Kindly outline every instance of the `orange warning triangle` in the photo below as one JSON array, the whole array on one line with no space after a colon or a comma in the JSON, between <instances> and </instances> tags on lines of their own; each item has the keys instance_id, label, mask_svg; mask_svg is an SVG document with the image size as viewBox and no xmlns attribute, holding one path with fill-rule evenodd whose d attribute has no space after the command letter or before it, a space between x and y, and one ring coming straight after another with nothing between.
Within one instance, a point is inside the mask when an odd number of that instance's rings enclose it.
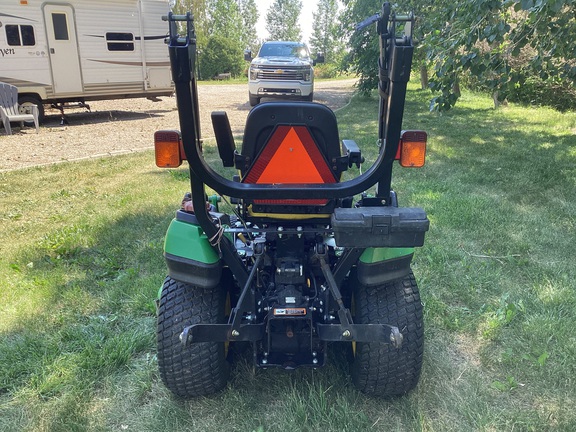
<instances>
[{"instance_id":1,"label":"orange warning triangle","mask_svg":"<svg viewBox=\"0 0 576 432\"><path fill-rule=\"evenodd\" d=\"M271 159L266 166L256 182L262 184L270 184L274 183L278 184L311 183L325 183L316 166L294 128L295 127L291 127Z\"/></svg>"}]
</instances>

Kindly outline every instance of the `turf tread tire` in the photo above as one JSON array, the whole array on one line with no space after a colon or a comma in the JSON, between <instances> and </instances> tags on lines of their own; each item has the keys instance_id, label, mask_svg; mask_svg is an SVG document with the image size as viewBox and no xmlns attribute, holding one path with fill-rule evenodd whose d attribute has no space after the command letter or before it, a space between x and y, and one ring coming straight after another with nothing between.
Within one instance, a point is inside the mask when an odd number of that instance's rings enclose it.
<instances>
[{"instance_id":1,"label":"turf tread tire","mask_svg":"<svg viewBox=\"0 0 576 432\"><path fill-rule=\"evenodd\" d=\"M369 287L356 282L354 293L355 309L354 322L367 324L377 323L394 325L398 327L403 336L403 344L399 350L391 345L379 343L356 343L356 348L351 367L352 382L361 392L373 396L388 397L402 395L413 389L418 383L422 366L424 346L424 330L422 305L416 281L412 273L408 277L381 285Z\"/></svg>"},{"instance_id":2,"label":"turf tread tire","mask_svg":"<svg viewBox=\"0 0 576 432\"><path fill-rule=\"evenodd\" d=\"M157 337L158 363L161 379L169 390L178 397L185 399L213 394L221 390L226 386L229 375L229 364L226 359L224 343L215 343L211 342L190 344L186 347L182 345L179 337L184 327L199 323L224 323L224 318L226 291L220 287L208 289L176 281L168 277L164 282L158 311L157 328Z\"/></svg>"}]
</instances>

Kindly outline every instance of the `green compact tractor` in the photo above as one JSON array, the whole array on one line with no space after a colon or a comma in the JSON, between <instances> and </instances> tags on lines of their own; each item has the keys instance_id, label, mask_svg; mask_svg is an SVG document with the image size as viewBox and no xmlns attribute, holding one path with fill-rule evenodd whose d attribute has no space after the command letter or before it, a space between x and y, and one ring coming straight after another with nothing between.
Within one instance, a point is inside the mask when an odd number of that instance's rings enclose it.
<instances>
[{"instance_id":1,"label":"green compact tractor","mask_svg":"<svg viewBox=\"0 0 576 432\"><path fill-rule=\"evenodd\" d=\"M391 189L392 169L396 159L403 166L423 166L427 134L421 131L402 131L403 111L413 52L412 32L414 17L393 15L387 2L381 12L359 25L376 24L380 41L379 80L380 98L378 156L371 167L351 180L342 180L344 171L365 161L354 140L340 140L335 115L326 105L308 102L273 102L260 104L248 113L241 149L237 151L225 111L211 113L219 154L224 167L235 167L239 174L229 179L217 173L203 158L196 80L196 41L192 15L169 15L169 49L177 99L181 131L160 131L155 134L156 162L159 167L177 167L186 159L190 168L191 188L167 231L164 254L169 272L159 295L157 330L158 365L163 382L177 397L188 398L212 394L226 387L230 368L229 348L234 344L250 345L255 367L293 369L301 367L319 368L327 364L328 344L337 344L350 351L352 383L361 391L369 395L388 396L404 394L417 385L423 360L423 314L417 284L410 267L415 247L422 246L429 223L424 209L399 207L396 193ZM216 200L207 197L206 186L231 203L235 210L227 214L219 211ZM179 36L177 27L186 28L186 36Z\"/></svg>"}]
</instances>

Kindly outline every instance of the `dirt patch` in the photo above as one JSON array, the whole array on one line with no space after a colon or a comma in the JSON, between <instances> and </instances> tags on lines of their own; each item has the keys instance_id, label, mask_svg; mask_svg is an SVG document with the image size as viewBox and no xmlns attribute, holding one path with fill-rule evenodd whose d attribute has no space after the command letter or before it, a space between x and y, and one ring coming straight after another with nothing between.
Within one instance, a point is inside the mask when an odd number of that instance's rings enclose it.
<instances>
[{"instance_id":1,"label":"dirt patch","mask_svg":"<svg viewBox=\"0 0 576 432\"><path fill-rule=\"evenodd\" d=\"M178 114L174 97L167 97L155 102L144 99L131 99L90 102L91 112L81 109L66 110L69 125L60 126L60 115L58 111L48 109L44 123L37 135L34 128L21 129L14 123L12 136L6 136L3 128L0 129L0 154L4 155L0 163L0 172L28 167L82 159L129 153L153 148L153 135L156 130L165 129L179 129ZM202 134L203 138L214 137L210 117L211 111L227 111L234 135L242 135L246 117L250 109L247 96L247 86L242 84L231 85L199 85ZM353 93L354 80L336 80L316 83L315 101L325 104L334 110L340 108L348 102Z\"/></svg>"}]
</instances>

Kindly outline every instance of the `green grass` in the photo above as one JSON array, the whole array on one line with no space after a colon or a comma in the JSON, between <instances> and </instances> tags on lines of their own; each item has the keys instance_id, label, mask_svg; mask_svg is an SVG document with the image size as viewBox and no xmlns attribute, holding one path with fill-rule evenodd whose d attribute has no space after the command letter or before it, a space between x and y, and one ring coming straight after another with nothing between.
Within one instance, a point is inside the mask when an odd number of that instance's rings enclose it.
<instances>
[{"instance_id":1,"label":"green grass","mask_svg":"<svg viewBox=\"0 0 576 432\"><path fill-rule=\"evenodd\" d=\"M455 109L441 116L427 112L428 94L412 87L409 92L404 127L429 131L428 163L422 170L395 169L394 182L401 205L423 206L432 220L425 247L418 250L413 264L425 305L426 347L423 375L417 390L402 398L386 400L366 398L351 387L344 355L333 347L328 367L317 371L253 371L249 354L240 355L233 368L229 388L215 397L183 402L174 399L159 381L155 356L155 318L154 299L165 274L162 252L163 235L188 183L184 169L162 171L154 167L152 153L148 153L0 173L0 431L101 431L118 430L155 431L366 431L573 431L576 426L576 279L574 243L576 236L576 114L514 106L493 110L490 99L466 92ZM369 161L375 158L377 100L358 97L339 114L341 138L356 139ZM204 144L211 159L216 155L209 143Z\"/></svg>"}]
</instances>

